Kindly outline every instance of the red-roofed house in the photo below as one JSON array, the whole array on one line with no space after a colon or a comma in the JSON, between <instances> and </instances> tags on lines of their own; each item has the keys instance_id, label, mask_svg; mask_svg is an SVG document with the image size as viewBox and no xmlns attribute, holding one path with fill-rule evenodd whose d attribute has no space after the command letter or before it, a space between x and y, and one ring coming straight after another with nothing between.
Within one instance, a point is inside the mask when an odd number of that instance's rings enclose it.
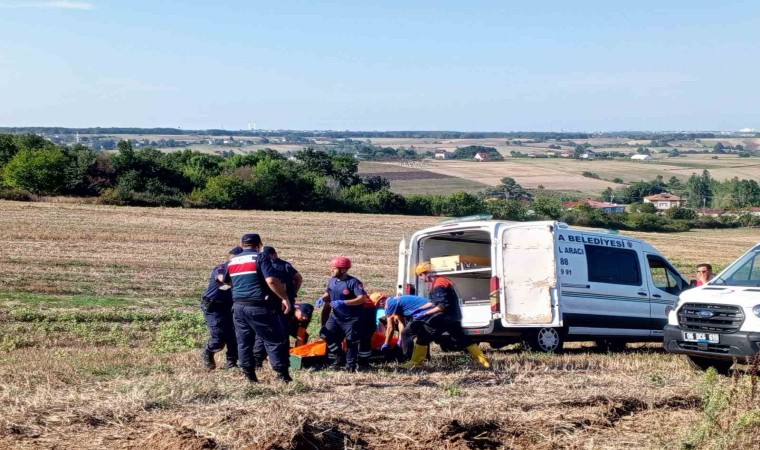
<instances>
[{"instance_id":1,"label":"red-roofed house","mask_svg":"<svg viewBox=\"0 0 760 450\"><path fill-rule=\"evenodd\" d=\"M489 155L487 153L479 152L475 154L474 159L480 162L485 161L486 161L489 159Z\"/></svg>"},{"instance_id":2,"label":"red-roofed house","mask_svg":"<svg viewBox=\"0 0 760 450\"><path fill-rule=\"evenodd\" d=\"M686 204L686 200L681 197L667 193L661 193L644 197L644 203L652 203L657 210L664 211L674 207L681 207Z\"/></svg>"},{"instance_id":3,"label":"red-roofed house","mask_svg":"<svg viewBox=\"0 0 760 450\"><path fill-rule=\"evenodd\" d=\"M589 198L581 201L569 202L562 205L566 208L571 208L582 205L587 205L592 208L601 209L607 213L614 214L621 213L625 212L625 205L621 205L612 203L597 201Z\"/></svg>"}]
</instances>

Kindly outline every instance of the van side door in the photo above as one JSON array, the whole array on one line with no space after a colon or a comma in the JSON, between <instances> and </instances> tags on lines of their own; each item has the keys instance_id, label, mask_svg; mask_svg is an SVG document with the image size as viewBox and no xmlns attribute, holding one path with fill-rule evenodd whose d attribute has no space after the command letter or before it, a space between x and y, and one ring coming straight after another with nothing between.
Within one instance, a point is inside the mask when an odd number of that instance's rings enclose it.
<instances>
[{"instance_id":1,"label":"van side door","mask_svg":"<svg viewBox=\"0 0 760 450\"><path fill-rule=\"evenodd\" d=\"M571 313L565 312L564 316L569 333L574 335L635 337L650 335L650 320L648 284L642 269L644 263L640 258L641 250L639 242L617 238L603 239L592 236L584 236L584 250L587 268L587 289L574 295L582 295L587 301L585 311L577 310ZM569 295L568 290L563 290L563 296Z\"/></svg>"},{"instance_id":2,"label":"van side door","mask_svg":"<svg viewBox=\"0 0 760 450\"><path fill-rule=\"evenodd\" d=\"M673 268L671 264L661 256L645 252L650 296L649 300L651 324L651 336L662 336L664 327L667 323L667 315L665 311L668 306L673 307L677 304L679 294L689 286L687 281L680 276L677 270Z\"/></svg>"}]
</instances>

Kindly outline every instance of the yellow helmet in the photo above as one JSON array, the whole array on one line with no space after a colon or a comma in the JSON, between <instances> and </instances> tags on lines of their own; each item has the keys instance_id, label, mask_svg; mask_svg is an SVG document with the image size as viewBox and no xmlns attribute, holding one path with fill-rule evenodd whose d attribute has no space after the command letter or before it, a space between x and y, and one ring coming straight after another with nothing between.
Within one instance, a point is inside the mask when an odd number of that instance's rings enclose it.
<instances>
[{"instance_id":1,"label":"yellow helmet","mask_svg":"<svg viewBox=\"0 0 760 450\"><path fill-rule=\"evenodd\" d=\"M415 274L418 276L424 274L422 273L432 272L432 267L429 261L425 261L418 263L415 269Z\"/></svg>"},{"instance_id":2,"label":"yellow helmet","mask_svg":"<svg viewBox=\"0 0 760 450\"><path fill-rule=\"evenodd\" d=\"M386 294L382 292L374 292L369 295L369 298L373 303L378 304L382 299L387 298Z\"/></svg>"}]
</instances>

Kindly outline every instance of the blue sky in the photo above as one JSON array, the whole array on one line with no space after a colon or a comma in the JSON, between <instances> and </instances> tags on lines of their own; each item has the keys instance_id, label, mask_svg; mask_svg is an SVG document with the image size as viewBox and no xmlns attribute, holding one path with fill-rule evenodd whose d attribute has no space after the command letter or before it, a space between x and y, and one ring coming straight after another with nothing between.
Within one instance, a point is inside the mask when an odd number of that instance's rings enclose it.
<instances>
[{"instance_id":1,"label":"blue sky","mask_svg":"<svg viewBox=\"0 0 760 450\"><path fill-rule=\"evenodd\" d=\"M668 1L266 1L28 1L0 0L0 126L121 126L243 129L250 121L265 129L541 131L682 130L726 130L760 127L760 91L756 87L760 72L760 1Z\"/></svg>"}]
</instances>

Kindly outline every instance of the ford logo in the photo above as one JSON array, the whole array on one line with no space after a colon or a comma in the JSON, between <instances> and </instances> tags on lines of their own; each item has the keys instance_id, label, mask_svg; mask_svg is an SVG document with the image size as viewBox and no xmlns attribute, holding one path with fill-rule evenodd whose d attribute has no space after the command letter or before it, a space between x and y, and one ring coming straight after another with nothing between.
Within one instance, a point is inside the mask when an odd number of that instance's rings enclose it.
<instances>
[{"instance_id":1,"label":"ford logo","mask_svg":"<svg viewBox=\"0 0 760 450\"><path fill-rule=\"evenodd\" d=\"M699 310L701 311L697 312L697 315L702 318L710 318L714 316L715 315L714 312L707 310Z\"/></svg>"}]
</instances>

